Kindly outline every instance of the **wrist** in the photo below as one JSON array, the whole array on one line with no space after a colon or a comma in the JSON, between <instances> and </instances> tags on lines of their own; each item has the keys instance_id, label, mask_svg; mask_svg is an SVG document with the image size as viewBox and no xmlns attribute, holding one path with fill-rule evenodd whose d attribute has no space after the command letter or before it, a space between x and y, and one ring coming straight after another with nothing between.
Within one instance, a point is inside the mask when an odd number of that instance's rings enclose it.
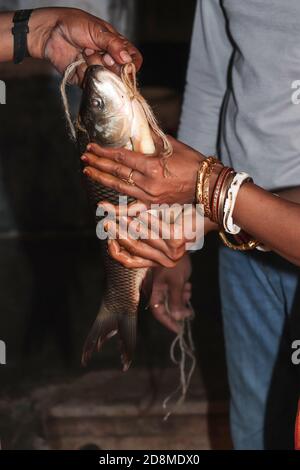
<instances>
[{"instance_id":1,"label":"wrist","mask_svg":"<svg viewBox=\"0 0 300 470\"><path fill-rule=\"evenodd\" d=\"M204 234L206 235L210 232L214 231L218 231L219 229L219 225L211 220L209 218L205 217L204 222Z\"/></svg>"},{"instance_id":2,"label":"wrist","mask_svg":"<svg viewBox=\"0 0 300 470\"><path fill-rule=\"evenodd\" d=\"M60 8L51 7L45 8L34 9L29 20L29 32L27 36L27 46L30 57L41 59L45 59L45 52L46 44L53 30L57 24L60 18Z\"/></svg>"},{"instance_id":3,"label":"wrist","mask_svg":"<svg viewBox=\"0 0 300 470\"><path fill-rule=\"evenodd\" d=\"M234 219L235 223L239 224L240 226L240 219L239 215L244 213L244 207L246 207L249 200L249 192L251 195L251 193L254 187L255 189L255 184L252 182L247 182L241 186L237 195L237 196L232 216Z\"/></svg>"}]
</instances>

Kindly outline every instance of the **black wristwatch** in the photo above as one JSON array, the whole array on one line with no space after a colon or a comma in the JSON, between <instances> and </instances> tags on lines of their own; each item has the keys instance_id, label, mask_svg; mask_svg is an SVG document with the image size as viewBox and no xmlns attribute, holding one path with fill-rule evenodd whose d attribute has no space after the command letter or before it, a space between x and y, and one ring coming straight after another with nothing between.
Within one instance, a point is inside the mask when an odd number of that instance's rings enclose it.
<instances>
[{"instance_id":1,"label":"black wristwatch","mask_svg":"<svg viewBox=\"0 0 300 470\"><path fill-rule=\"evenodd\" d=\"M12 29L12 33L14 37L14 55L13 60L15 64L21 63L25 57L29 56L27 44L27 36L29 29L28 22L33 9L28 9L24 10L20 10L16 11L14 15L13 20L14 25Z\"/></svg>"}]
</instances>

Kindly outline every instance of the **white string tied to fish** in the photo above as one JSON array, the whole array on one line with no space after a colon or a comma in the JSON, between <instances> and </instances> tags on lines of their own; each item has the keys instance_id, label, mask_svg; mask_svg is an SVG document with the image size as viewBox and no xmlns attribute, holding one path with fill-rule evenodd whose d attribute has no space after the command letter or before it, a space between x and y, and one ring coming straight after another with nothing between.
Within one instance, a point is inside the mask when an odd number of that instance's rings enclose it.
<instances>
[{"instance_id":1,"label":"white string tied to fish","mask_svg":"<svg viewBox=\"0 0 300 470\"><path fill-rule=\"evenodd\" d=\"M192 312L191 316L183 319L180 323L180 330L171 344L170 351L170 358L173 363L178 366L180 374L180 382L177 388L169 395L165 399L163 403L163 408L167 410L168 406L170 409L166 413L164 417L164 421L168 420L169 416L185 401L186 397L196 365L195 348L192 333L191 325L195 315L193 308L189 301L188 306ZM175 403L169 407L169 401L178 394L180 394ZM179 357L176 359L176 347L179 346ZM188 357L191 363L188 371Z\"/></svg>"},{"instance_id":2,"label":"white string tied to fish","mask_svg":"<svg viewBox=\"0 0 300 470\"><path fill-rule=\"evenodd\" d=\"M180 383L176 389L164 400L163 405L164 410L168 408L170 400L179 393L180 395L176 402L170 408L163 420L167 420L174 410L183 403L186 397L194 370L196 366L195 350L192 336L191 325L194 314L191 304L188 305L192 312L191 316L184 319L180 322L180 331L174 339L170 348L170 353L171 361L179 367L180 375ZM170 174L167 168L167 161L173 152L172 146L167 137L160 128L151 108L139 91L137 85L135 65L131 63L123 66L121 70L121 79L127 90L128 94L131 99L136 99L141 105L150 128L161 140L163 145L163 149L161 153L161 160L163 164L165 177ZM72 139L76 141L77 135L77 129L87 132L78 119L74 123L72 119L66 89L69 79L77 67L86 62L85 59L81 58L70 64L66 69L60 87L64 110L70 133ZM176 349L179 345L179 357L176 359ZM190 369L188 370L188 359L190 359ZM166 306L168 311L167 300L166 300Z\"/></svg>"},{"instance_id":3,"label":"white string tied to fish","mask_svg":"<svg viewBox=\"0 0 300 470\"><path fill-rule=\"evenodd\" d=\"M150 128L161 140L163 145L163 149L161 153L161 159L166 177L170 174L167 166L167 159L172 155L173 151L172 145L164 133L159 126L156 118L151 108L145 99L138 90L136 76L136 69L134 63L126 64L121 68L121 79L131 100L135 99L138 101L142 108ZM71 136L73 140L76 140L77 133L76 130L78 128L83 131L85 130L81 123L78 120L74 123L71 116L69 105L66 92L66 88L69 78L77 67L85 62L85 59L82 58L72 63L66 68L60 88L65 113Z\"/></svg>"},{"instance_id":4,"label":"white string tied to fish","mask_svg":"<svg viewBox=\"0 0 300 470\"><path fill-rule=\"evenodd\" d=\"M163 145L163 150L161 153L161 160L163 164L165 171L165 176L168 176L170 174L167 168L167 159L172 155L173 151L172 145L171 145L169 140L159 126L156 118L151 108L145 99L138 90L136 76L136 69L134 64L130 63L123 66L121 70L121 78L128 92L130 98L138 101L142 108L150 128L161 140Z\"/></svg>"},{"instance_id":5,"label":"white string tied to fish","mask_svg":"<svg viewBox=\"0 0 300 470\"><path fill-rule=\"evenodd\" d=\"M69 78L72 75L76 68L86 62L84 58L81 58L76 61L72 62L66 69L64 73L62 81L60 86L60 90L63 103L64 110L70 134L72 139L76 141L77 135L76 128L77 126L72 119L68 100L66 90Z\"/></svg>"}]
</instances>

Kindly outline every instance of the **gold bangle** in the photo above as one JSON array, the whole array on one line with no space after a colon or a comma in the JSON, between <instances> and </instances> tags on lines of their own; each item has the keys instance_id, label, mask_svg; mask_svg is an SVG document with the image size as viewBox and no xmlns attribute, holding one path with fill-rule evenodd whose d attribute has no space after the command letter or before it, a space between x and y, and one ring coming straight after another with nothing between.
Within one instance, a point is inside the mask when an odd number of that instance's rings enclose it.
<instances>
[{"instance_id":1,"label":"gold bangle","mask_svg":"<svg viewBox=\"0 0 300 470\"><path fill-rule=\"evenodd\" d=\"M209 162L209 166L206 172L205 173L203 185L203 195L202 200L203 198L204 211L204 215L210 219L211 219L210 197L210 177L216 164L220 161L213 157L208 157Z\"/></svg>"},{"instance_id":2,"label":"gold bangle","mask_svg":"<svg viewBox=\"0 0 300 470\"><path fill-rule=\"evenodd\" d=\"M210 210L209 203L210 205L209 194L209 185L208 181L212 171L213 167L216 163L220 163L220 161L214 157L211 156L204 159L201 163L198 172L196 191L196 202L204 206L204 212L208 213Z\"/></svg>"},{"instance_id":3,"label":"gold bangle","mask_svg":"<svg viewBox=\"0 0 300 470\"><path fill-rule=\"evenodd\" d=\"M196 202L200 204L203 204L203 198L202 200L203 194L203 182L206 170L207 170L209 163L207 159L204 159L201 163L198 172L197 180L196 197Z\"/></svg>"},{"instance_id":4,"label":"gold bangle","mask_svg":"<svg viewBox=\"0 0 300 470\"><path fill-rule=\"evenodd\" d=\"M218 175L215 186L213 191L211 203L211 211L212 215L211 220L216 223L218 223L218 219L216 214L218 201L219 201L220 191L220 190L224 176L229 170L227 167L223 168Z\"/></svg>"},{"instance_id":5,"label":"gold bangle","mask_svg":"<svg viewBox=\"0 0 300 470\"><path fill-rule=\"evenodd\" d=\"M230 242L227 238L224 231L220 229L219 234L219 235L224 245L233 250L238 251L247 251L255 249L260 243L259 241L255 240L250 240L246 243L242 243L238 245L236 245Z\"/></svg>"},{"instance_id":6,"label":"gold bangle","mask_svg":"<svg viewBox=\"0 0 300 470\"><path fill-rule=\"evenodd\" d=\"M208 168L205 174L205 176L203 184L203 196L204 216L209 218L211 218L210 200L209 197L209 180L212 173L213 168L213 164L211 164Z\"/></svg>"},{"instance_id":7,"label":"gold bangle","mask_svg":"<svg viewBox=\"0 0 300 470\"><path fill-rule=\"evenodd\" d=\"M203 202L203 206L204 216L210 218L211 214L210 208L209 205L209 179L212 172L212 166L210 165L206 171L203 183L203 197L202 195Z\"/></svg>"}]
</instances>

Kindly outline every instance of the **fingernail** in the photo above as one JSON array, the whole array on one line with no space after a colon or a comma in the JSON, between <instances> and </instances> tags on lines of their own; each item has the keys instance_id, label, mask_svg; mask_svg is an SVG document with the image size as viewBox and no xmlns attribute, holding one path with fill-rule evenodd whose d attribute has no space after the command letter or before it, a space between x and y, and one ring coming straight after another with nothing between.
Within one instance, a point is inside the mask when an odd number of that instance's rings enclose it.
<instances>
[{"instance_id":1,"label":"fingernail","mask_svg":"<svg viewBox=\"0 0 300 470\"><path fill-rule=\"evenodd\" d=\"M88 169L86 167L83 171L83 174L87 175L85 176L90 176L90 173Z\"/></svg>"},{"instance_id":2,"label":"fingernail","mask_svg":"<svg viewBox=\"0 0 300 470\"><path fill-rule=\"evenodd\" d=\"M81 158L82 161L86 162L88 159L86 155L82 155Z\"/></svg>"},{"instance_id":3,"label":"fingernail","mask_svg":"<svg viewBox=\"0 0 300 470\"><path fill-rule=\"evenodd\" d=\"M111 222L107 222L104 224L104 228L105 232L109 233L108 232L112 229L112 224Z\"/></svg>"},{"instance_id":4,"label":"fingernail","mask_svg":"<svg viewBox=\"0 0 300 470\"><path fill-rule=\"evenodd\" d=\"M92 49L88 49L88 48L84 50L84 54L87 56L90 56L94 54L96 52Z\"/></svg>"},{"instance_id":5,"label":"fingernail","mask_svg":"<svg viewBox=\"0 0 300 470\"><path fill-rule=\"evenodd\" d=\"M131 57L127 51L124 50L120 52L120 56L123 61L126 62L131 62L132 58L131 60Z\"/></svg>"},{"instance_id":6,"label":"fingernail","mask_svg":"<svg viewBox=\"0 0 300 470\"><path fill-rule=\"evenodd\" d=\"M108 54L105 54L103 57L103 61L104 61L106 65L111 66L113 66L115 63L114 59Z\"/></svg>"},{"instance_id":7,"label":"fingernail","mask_svg":"<svg viewBox=\"0 0 300 470\"><path fill-rule=\"evenodd\" d=\"M102 208L103 210L108 211L109 211L110 208L105 203L101 202L100 201L97 205L97 206Z\"/></svg>"},{"instance_id":8,"label":"fingernail","mask_svg":"<svg viewBox=\"0 0 300 470\"><path fill-rule=\"evenodd\" d=\"M92 150L92 145L90 144L88 144L86 148L88 151Z\"/></svg>"}]
</instances>

